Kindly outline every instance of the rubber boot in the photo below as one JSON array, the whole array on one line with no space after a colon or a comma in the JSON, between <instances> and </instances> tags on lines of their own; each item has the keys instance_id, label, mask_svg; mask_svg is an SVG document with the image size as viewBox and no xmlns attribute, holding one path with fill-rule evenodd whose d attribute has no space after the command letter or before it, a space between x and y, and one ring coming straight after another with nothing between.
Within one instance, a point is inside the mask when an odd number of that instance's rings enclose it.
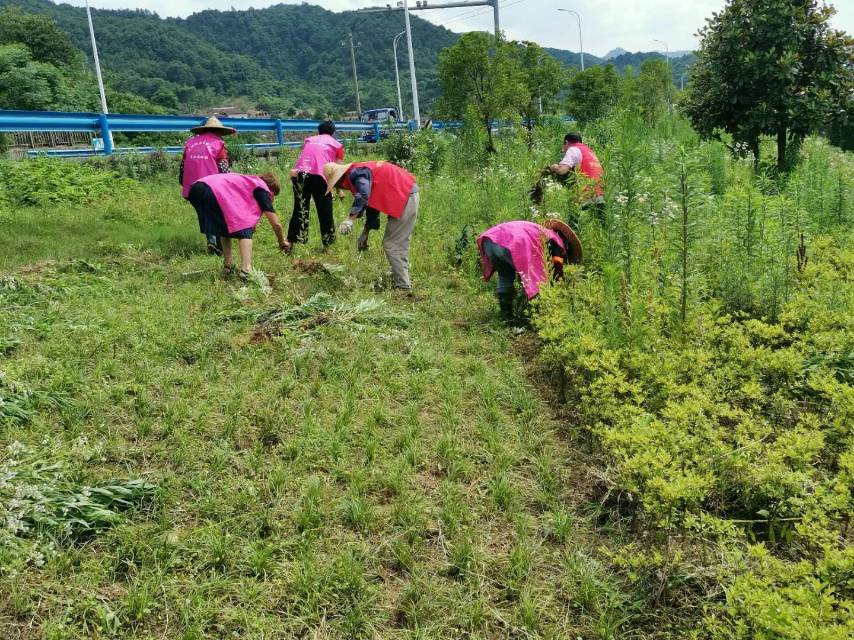
<instances>
[{"instance_id":1,"label":"rubber boot","mask_svg":"<svg viewBox=\"0 0 854 640\"><path fill-rule=\"evenodd\" d=\"M512 323L514 319L514 292L506 292L502 293L498 293L498 299L502 320L507 323Z\"/></svg>"}]
</instances>

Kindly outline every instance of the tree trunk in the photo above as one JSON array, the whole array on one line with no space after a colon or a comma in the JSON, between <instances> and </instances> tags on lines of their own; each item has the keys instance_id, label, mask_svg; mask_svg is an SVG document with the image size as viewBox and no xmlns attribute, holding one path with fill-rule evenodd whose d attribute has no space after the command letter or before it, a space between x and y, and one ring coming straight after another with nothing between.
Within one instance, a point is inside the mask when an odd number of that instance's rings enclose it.
<instances>
[{"instance_id":1,"label":"tree trunk","mask_svg":"<svg viewBox=\"0 0 854 640\"><path fill-rule=\"evenodd\" d=\"M782 126L777 129L777 168L780 173L786 170L787 135L787 127Z\"/></svg>"},{"instance_id":2,"label":"tree trunk","mask_svg":"<svg viewBox=\"0 0 854 640\"><path fill-rule=\"evenodd\" d=\"M495 153L496 151L494 144L492 128L491 123L491 119L485 119L485 125L488 136L487 152L491 153Z\"/></svg>"},{"instance_id":3,"label":"tree trunk","mask_svg":"<svg viewBox=\"0 0 854 640\"><path fill-rule=\"evenodd\" d=\"M752 152L754 156L754 171L758 172L760 164L760 144L758 138L754 138L750 143Z\"/></svg>"}]
</instances>

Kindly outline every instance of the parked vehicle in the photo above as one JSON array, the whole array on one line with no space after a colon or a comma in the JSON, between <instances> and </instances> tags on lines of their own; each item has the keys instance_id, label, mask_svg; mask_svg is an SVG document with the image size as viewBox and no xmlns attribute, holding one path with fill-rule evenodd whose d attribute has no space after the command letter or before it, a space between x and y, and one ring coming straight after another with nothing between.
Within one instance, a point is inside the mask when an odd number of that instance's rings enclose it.
<instances>
[{"instance_id":1,"label":"parked vehicle","mask_svg":"<svg viewBox=\"0 0 854 640\"><path fill-rule=\"evenodd\" d=\"M397 110L393 108L380 108L363 111L360 117L360 122L374 123L382 126L391 124L397 121ZM375 143L382 139L387 138L389 133L388 129L382 128L379 131L379 140L373 131L362 135L362 140L369 143Z\"/></svg>"}]
</instances>

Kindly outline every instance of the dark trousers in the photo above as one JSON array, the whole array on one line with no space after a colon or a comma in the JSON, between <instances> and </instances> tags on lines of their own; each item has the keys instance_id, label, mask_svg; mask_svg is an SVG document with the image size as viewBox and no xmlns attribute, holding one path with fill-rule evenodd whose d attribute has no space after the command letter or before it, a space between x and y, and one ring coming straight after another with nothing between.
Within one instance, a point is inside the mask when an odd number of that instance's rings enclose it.
<instances>
[{"instance_id":1,"label":"dark trousers","mask_svg":"<svg viewBox=\"0 0 854 640\"><path fill-rule=\"evenodd\" d=\"M289 242L295 242L306 243L308 238L310 201L313 198L317 210L322 241L324 246L332 244L335 240L335 233L333 213L333 198L331 193L327 194L327 184L322 176L302 172L291 178L294 196L294 206L288 229L287 238Z\"/></svg>"}]
</instances>

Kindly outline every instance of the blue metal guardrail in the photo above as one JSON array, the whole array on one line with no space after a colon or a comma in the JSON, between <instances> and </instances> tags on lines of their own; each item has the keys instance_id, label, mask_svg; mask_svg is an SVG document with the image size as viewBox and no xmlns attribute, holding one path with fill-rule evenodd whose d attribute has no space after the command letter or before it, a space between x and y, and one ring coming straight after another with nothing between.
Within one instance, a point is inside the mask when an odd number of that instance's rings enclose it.
<instances>
[{"instance_id":1,"label":"blue metal guardrail","mask_svg":"<svg viewBox=\"0 0 854 640\"><path fill-rule=\"evenodd\" d=\"M61 157L76 157L88 155L137 152L144 153L154 151L152 147L126 148L114 149L110 132L181 132L199 126L206 120L206 116L173 116L29 111L0 110L0 132L43 131L73 131L99 134L103 140L103 150L76 149L57 151L49 154ZM277 143L244 145L255 148L261 147L300 146L300 142L289 142L284 139L285 132L303 133L316 131L320 121L246 118L220 118L224 125L235 128L238 132L276 132ZM364 140L378 141L384 128L378 123L368 123L356 121L335 122L338 133L359 133ZM396 129L413 128L415 123L398 123L392 126ZM165 147L165 152L181 152L181 147Z\"/></svg>"}]
</instances>

